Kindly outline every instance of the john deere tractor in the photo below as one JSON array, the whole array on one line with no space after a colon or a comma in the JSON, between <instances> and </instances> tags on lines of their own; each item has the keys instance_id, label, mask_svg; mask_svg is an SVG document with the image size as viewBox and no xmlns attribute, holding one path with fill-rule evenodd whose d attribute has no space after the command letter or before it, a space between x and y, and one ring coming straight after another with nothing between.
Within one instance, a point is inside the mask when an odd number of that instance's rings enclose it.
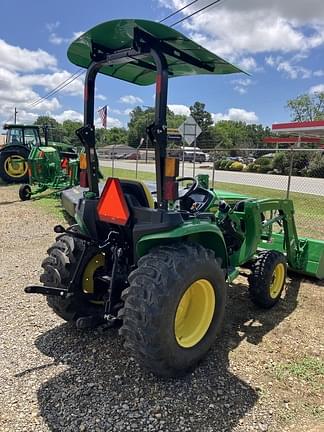
<instances>
[{"instance_id":1,"label":"john deere tractor","mask_svg":"<svg viewBox=\"0 0 324 432\"><path fill-rule=\"evenodd\" d=\"M85 82L84 126L76 132L85 148L88 188L76 208L76 224L66 229L59 225L54 228L57 237L42 264L41 285L32 285L25 288L26 293L40 293L46 296L48 304L56 314L82 329L99 325L118 326L128 351L140 364L159 375L176 376L193 368L214 344L222 324L226 302L227 285L238 275L241 267L249 268L249 282L252 301L264 308L270 308L278 302L285 284L287 266L298 272L324 278L324 242L298 238L294 222L294 210L291 200L245 199L234 202L216 202L214 193L192 178L178 178L178 160L166 157L167 133L166 115L168 79L188 75L237 73L239 69L189 39L184 35L162 24L138 19L110 21L94 27L71 44L67 55L74 64L87 69ZM99 195L94 119L95 80L98 73L139 85L155 84L155 120L148 128L148 135L155 148L156 176L156 198L155 203L146 186L138 181L109 178ZM179 190L178 185L184 182L185 187Z\"/></svg>"},{"instance_id":2,"label":"john deere tractor","mask_svg":"<svg viewBox=\"0 0 324 432\"><path fill-rule=\"evenodd\" d=\"M32 149L38 148L41 146L50 146L60 153L68 152L70 154L74 153L76 158L77 156L70 144L49 141L48 133L49 131L48 125L41 128L37 125L11 124L6 124L2 127L6 132L6 137L5 144L0 150L0 179L6 183L26 183L28 180L28 158ZM43 133L43 140L41 137L41 130Z\"/></svg>"}]
</instances>

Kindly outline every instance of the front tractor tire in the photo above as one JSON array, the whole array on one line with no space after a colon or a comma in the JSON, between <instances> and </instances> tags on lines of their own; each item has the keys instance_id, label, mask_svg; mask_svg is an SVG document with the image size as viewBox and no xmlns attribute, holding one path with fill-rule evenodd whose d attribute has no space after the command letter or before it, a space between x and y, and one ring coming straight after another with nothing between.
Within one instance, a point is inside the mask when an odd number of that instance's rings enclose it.
<instances>
[{"instance_id":1,"label":"front tractor tire","mask_svg":"<svg viewBox=\"0 0 324 432\"><path fill-rule=\"evenodd\" d=\"M214 342L220 330L224 315L226 300L226 285L224 273L215 257L214 252L206 249L198 244L188 243L178 243L173 245L156 247L139 260L137 269L132 272L129 277L129 286L123 293L124 306L119 312L119 317L124 321L119 333L125 338L125 346L141 365L158 375L165 376L176 376L181 375L192 369L206 354Z\"/></svg>"},{"instance_id":2,"label":"front tractor tire","mask_svg":"<svg viewBox=\"0 0 324 432\"><path fill-rule=\"evenodd\" d=\"M250 295L253 302L257 305L263 308L268 309L274 306L279 301L286 282L287 268L287 262L285 256L280 252L273 250L260 252L257 258L253 263L251 267L251 273L248 278Z\"/></svg>"},{"instance_id":3,"label":"front tractor tire","mask_svg":"<svg viewBox=\"0 0 324 432\"><path fill-rule=\"evenodd\" d=\"M75 272L84 247L83 241L71 236L65 234L58 237L56 241L48 250L48 256L43 260L42 265L44 271L39 280L45 285L53 287L60 287L67 288ZM95 254L89 249L89 256L83 272L83 276L80 281L80 289L77 294L67 298L62 298L58 296L46 296L49 307L60 317L64 320L75 322L80 318L98 314L99 305L90 301L91 297L85 293L87 288L93 291L93 278L96 271L102 269L104 262L103 256Z\"/></svg>"}]
</instances>

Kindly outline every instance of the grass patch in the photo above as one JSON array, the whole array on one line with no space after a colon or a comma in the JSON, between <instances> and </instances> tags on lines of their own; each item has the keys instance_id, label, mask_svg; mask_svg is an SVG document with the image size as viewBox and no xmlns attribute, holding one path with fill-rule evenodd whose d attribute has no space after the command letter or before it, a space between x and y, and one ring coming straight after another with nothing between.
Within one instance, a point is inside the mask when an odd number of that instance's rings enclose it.
<instances>
[{"instance_id":1,"label":"grass patch","mask_svg":"<svg viewBox=\"0 0 324 432\"><path fill-rule=\"evenodd\" d=\"M114 171L114 177L116 177L128 179L136 179L136 174L135 170L131 170L119 168L115 168ZM138 171L137 179L139 180L148 181L155 181L155 174L150 172ZM112 175L112 168L110 167L100 167L100 170L104 176L106 178Z\"/></svg>"},{"instance_id":2,"label":"grass patch","mask_svg":"<svg viewBox=\"0 0 324 432\"><path fill-rule=\"evenodd\" d=\"M71 223L71 219L62 207L60 199L57 193L54 192L49 194L47 190L45 193L32 199L33 204L41 208L44 212L53 216L57 219L58 223L64 223L68 222Z\"/></svg>"},{"instance_id":3,"label":"grass patch","mask_svg":"<svg viewBox=\"0 0 324 432\"><path fill-rule=\"evenodd\" d=\"M281 381L283 381L290 377L297 378L297 379L308 383L315 389L320 390L324 389L324 361L318 358L310 356L307 356L303 358L289 363L282 363L276 366L274 371L277 378Z\"/></svg>"}]
</instances>

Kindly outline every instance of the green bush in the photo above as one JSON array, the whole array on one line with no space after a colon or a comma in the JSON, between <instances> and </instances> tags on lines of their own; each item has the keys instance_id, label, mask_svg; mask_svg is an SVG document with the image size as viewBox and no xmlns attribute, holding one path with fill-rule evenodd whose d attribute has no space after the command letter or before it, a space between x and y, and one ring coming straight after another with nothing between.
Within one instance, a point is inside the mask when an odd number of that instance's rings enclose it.
<instances>
[{"instance_id":1,"label":"green bush","mask_svg":"<svg viewBox=\"0 0 324 432\"><path fill-rule=\"evenodd\" d=\"M257 168L257 172L260 173L267 173L272 170L272 169L271 165L270 165L264 164L266 165L259 165Z\"/></svg>"},{"instance_id":2,"label":"green bush","mask_svg":"<svg viewBox=\"0 0 324 432\"><path fill-rule=\"evenodd\" d=\"M247 166L247 170L251 172L257 172L258 168L261 165L259 165L255 163L251 163Z\"/></svg>"},{"instance_id":3,"label":"green bush","mask_svg":"<svg viewBox=\"0 0 324 432\"><path fill-rule=\"evenodd\" d=\"M308 177L313 177L324 178L324 156L321 154L317 154L315 155L314 155L310 162L306 172Z\"/></svg>"},{"instance_id":4,"label":"green bush","mask_svg":"<svg viewBox=\"0 0 324 432\"><path fill-rule=\"evenodd\" d=\"M226 159L224 159L220 161L220 163L219 168L221 169L225 169L226 165L228 162Z\"/></svg>"},{"instance_id":5,"label":"green bush","mask_svg":"<svg viewBox=\"0 0 324 432\"><path fill-rule=\"evenodd\" d=\"M261 157L257 159L256 158L255 163L259 165L264 166L272 165L272 159L270 158L265 157Z\"/></svg>"},{"instance_id":6,"label":"green bush","mask_svg":"<svg viewBox=\"0 0 324 432\"><path fill-rule=\"evenodd\" d=\"M220 167L222 160L217 160L215 161L214 162L214 168L216 169L220 169Z\"/></svg>"},{"instance_id":7,"label":"green bush","mask_svg":"<svg viewBox=\"0 0 324 432\"><path fill-rule=\"evenodd\" d=\"M244 166L243 163L236 161L234 161L230 166L230 170L237 171L242 171Z\"/></svg>"},{"instance_id":8,"label":"green bush","mask_svg":"<svg viewBox=\"0 0 324 432\"><path fill-rule=\"evenodd\" d=\"M226 163L224 168L227 170L230 169L231 165L234 163L231 159L230 161L226 161L228 162Z\"/></svg>"}]
</instances>

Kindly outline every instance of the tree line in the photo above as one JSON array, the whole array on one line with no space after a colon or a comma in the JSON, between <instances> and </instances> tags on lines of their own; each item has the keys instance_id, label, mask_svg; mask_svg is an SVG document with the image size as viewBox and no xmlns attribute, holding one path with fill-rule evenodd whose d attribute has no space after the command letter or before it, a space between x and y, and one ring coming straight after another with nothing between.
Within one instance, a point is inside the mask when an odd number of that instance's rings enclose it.
<instances>
[{"instance_id":1,"label":"tree line","mask_svg":"<svg viewBox=\"0 0 324 432\"><path fill-rule=\"evenodd\" d=\"M222 147L231 151L235 156L235 148L244 147L257 149L264 146L263 138L272 134L269 127L258 124L247 124L241 121L224 120L214 123L211 113L206 110L204 103L197 101L190 108L190 115L196 120L202 131L197 140L197 144L201 149ZM96 142L98 147L116 144L127 144L136 148L142 139L146 137L146 128L154 121L154 108L136 106L130 113L130 117L127 128L121 127L113 127L109 129L96 128ZM292 121L302 121L324 119L324 92L311 95L305 94L289 100L286 107L290 112ZM74 132L83 125L80 121L66 120L60 123L50 116L39 116L35 123L41 126L46 125L50 126L50 140L61 141L74 145L79 145L79 140ZM187 117L176 113L167 108L167 122L168 128L178 128Z\"/></svg>"}]
</instances>

